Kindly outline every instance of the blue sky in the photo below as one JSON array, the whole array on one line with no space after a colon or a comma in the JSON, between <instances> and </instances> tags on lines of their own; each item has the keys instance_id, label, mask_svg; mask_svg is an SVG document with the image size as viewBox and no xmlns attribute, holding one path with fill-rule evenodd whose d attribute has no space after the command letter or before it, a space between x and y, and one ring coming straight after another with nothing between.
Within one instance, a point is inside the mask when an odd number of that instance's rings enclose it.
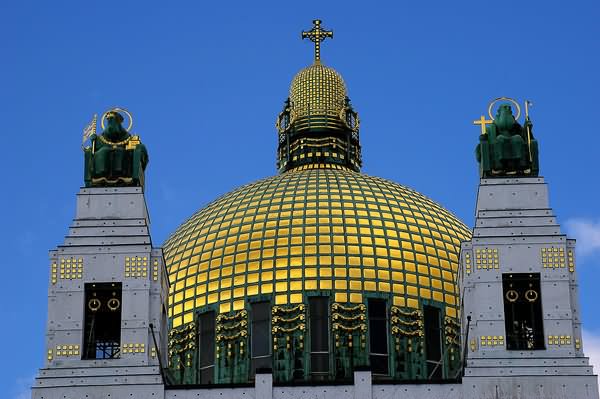
<instances>
[{"instance_id":1,"label":"blue sky","mask_svg":"<svg viewBox=\"0 0 600 399\"><path fill-rule=\"evenodd\" d=\"M22 0L0 2L0 95L2 195L0 240L4 285L0 293L3 351L0 384L7 397L19 398L43 360L48 270L47 252L61 242L74 215L75 195L82 183L81 131L93 115L117 104L133 112L135 129L149 149L147 198L151 213L154 244L158 245L188 216L211 200L237 186L275 173L275 117L281 109L294 73L312 62L312 44L300 41L300 31L311 27L311 19L322 18L324 27L335 30L334 39L323 43L322 60L342 73L361 120L364 172L405 184L433 198L472 226L478 178L474 152L479 130L471 122L485 112L489 100L502 95L535 102L531 114L540 147L541 173L550 184L551 203L564 229L579 241L578 263L584 326L589 335L589 352L600 353L600 319L593 308L598 299L595 281L600 277L600 215L597 171L600 142L597 125L600 79L600 1L538 1L306 2L130 2L50 2Z\"/></svg>"}]
</instances>

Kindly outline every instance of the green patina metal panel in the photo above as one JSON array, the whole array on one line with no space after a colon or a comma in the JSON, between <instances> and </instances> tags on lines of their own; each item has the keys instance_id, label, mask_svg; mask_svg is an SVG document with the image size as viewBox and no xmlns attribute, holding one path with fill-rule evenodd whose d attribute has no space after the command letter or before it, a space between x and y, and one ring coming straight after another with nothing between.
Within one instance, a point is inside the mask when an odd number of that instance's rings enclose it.
<instances>
[{"instance_id":1,"label":"green patina metal panel","mask_svg":"<svg viewBox=\"0 0 600 399\"><path fill-rule=\"evenodd\" d=\"M373 366L370 362L370 336L369 317L366 304L358 304L331 302L328 311L328 353L330 368L326 376L317 381L352 381L354 369ZM309 308L303 303L295 305L275 305L271 307L271 325L272 355L269 359L275 383L311 382L314 377L310 371L310 337ZM415 380L425 380L431 377L431 360L428 367L423 313L421 309L393 306L386 306L387 356L387 373L374 373L374 380L388 381ZM214 384L235 384L252 382L252 357L250 345L250 308L221 314L216 317L214 336L215 351L214 368ZM171 330L170 335L169 366L172 378L176 384L198 384L207 382L206 378L202 381L199 361L202 348L199 344L197 321ZM440 312L440 323L439 334L441 361L435 368L436 374L445 379L454 379L460 374L461 364L460 327L455 318L443 315L443 304L427 302L426 306L435 306ZM376 299L389 304L391 299L379 294Z\"/></svg>"}]
</instances>

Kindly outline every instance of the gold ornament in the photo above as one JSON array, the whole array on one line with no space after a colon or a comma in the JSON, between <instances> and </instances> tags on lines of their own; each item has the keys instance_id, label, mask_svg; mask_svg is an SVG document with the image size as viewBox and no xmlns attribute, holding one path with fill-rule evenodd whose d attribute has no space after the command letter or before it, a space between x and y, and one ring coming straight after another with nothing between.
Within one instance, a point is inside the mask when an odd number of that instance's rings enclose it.
<instances>
[{"instance_id":1,"label":"gold ornament","mask_svg":"<svg viewBox=\"0 0 600 399\"><path fill-rule=\"evenodd\" d=\"M493 117L492 120L488 120L482 115L480 118L480 119L473 121L473 124L478 125L480 125L481 129L481 135L483 135L487 134L486 129L486 125L489 124L493 123Z\"/></svg>"},{"instance_id":2,"label":"gold ornament","mask_svg":"<svg viewBox=\"0 0 600 399\"><path fill-rule=\"evenodd\" d=\"M88 308L93 312L95 312L99 310L101 306L101 303L97 298L93 298L89 300L88 304Z\"/></svg>"},{"instance_id":3,"label":"gold ornament","mask_svg":"<svg viewBox=\"0 0 600 399\"><path fill-rule=\"evenodd\" d=\"M510 289L512 290L507 291L505 295L506 299L510 302L512 303L516 301L517 300L519 296L517 292L517 291Z\"/></svg>"},{"instance_id":4,"label":"gold ornament","mask_svg":"<svg viewBox=\"0 0 600 399\"><path fill-rule=\"evenodd\" d=\"M112 311L116 311L120 306L120 301L116 298L112 298L108 300L107 304L108 308Z\"/></svg>"},{"instance_id":5,"label":"gold ornament","mask_svg":"<svg viewBox=\"0 0 600 399\"><path fill-rule=\"evenodd\" d=\"M538 297L538 293L535 290L531 289L527 291L526 290L524 297L525 295L525 299L529 302L534 302L536 301Z\"/></svg>"},{"instance_id":6,"label":"gold ornament","mask_svg":"<svg viewBox=\"0 0 600 399\"><path fill-rule=\"evenodd\" d=\"M133 136L131 136L121 141L117 142L113 142L109 140L108 140L102 135L98 136L98 138L105 144L114 146L118 146L123 145L128 143Z\"/></svg>"}]
</instances>

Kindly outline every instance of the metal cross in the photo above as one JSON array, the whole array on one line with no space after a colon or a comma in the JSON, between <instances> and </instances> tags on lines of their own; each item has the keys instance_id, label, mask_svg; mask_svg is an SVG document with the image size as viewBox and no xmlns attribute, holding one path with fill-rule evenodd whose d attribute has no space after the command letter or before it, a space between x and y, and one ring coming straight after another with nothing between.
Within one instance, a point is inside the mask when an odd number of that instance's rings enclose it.
<instances>
[{"instance_id":1,"label":"metal cross","mask_svg":"<svg viewBox=\"0 0 600 399\"><path fill-rule=\"evenodd\" d=\"M486 134L486 125L489 124L493 123L493 121L492 120L488 120L482 115L480 118L480 119L474 121L473 124L478 125L480 125L481 129L481 134L484 135Z\"/></svg>"},{"instance_id":2,"label":"metal cross","mask_svg":"<svg viewBox=\"0 0 600 399\"><path fill-rule=\"evenodd\" d=\"M313 20L313 28L309 31L302 31L302 39L308 38L310 40L315 44L315 63L320 62L320 42L324 41L327 38L333 38L333 31L329 31L325 30L321 27L321 20L315 19L317 20Z\"/></svg>"}]
</instances>

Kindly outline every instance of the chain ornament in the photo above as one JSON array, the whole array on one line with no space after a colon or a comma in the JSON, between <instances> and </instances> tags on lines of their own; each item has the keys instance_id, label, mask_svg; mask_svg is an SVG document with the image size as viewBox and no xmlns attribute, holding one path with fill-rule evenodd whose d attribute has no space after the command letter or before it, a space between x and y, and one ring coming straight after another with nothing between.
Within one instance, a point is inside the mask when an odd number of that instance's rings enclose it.
<instances>
[{"instance_id":1,"label":"chain ornament","mask_svg":"<svg viewBox=\"0 0 600 399\"><path fill-rule=\"evenodd\" d=\"M450 345L454 345L458 347L460 346L459 333L460 327L457 321L449 316L445 316L444 321L444 330L446 338L446 343Z\"/></svg>"},{"instance_id":2,"label":"chain ornament","mask_svg":"<svg viewBox=\"0 0 600 399\"><path fill-rule=\"evenodd\" d=\"M241 337L246 337L248 334L246 330L242 330L237 333L232 335L227 336L220 334L221 335L217 335L216 340L217 342L228 341L232 341L236 340Z\"/></svg>"},{"instance_id":3,"label":"chain ornament","mask_svg":"<svg viewBox=\"0 0 600 399\"><path fill-rule=\"evenodd\" d=\"M280 306L274 306L272 309L272 314L275 315L279 313L292 313L298 311L304 311L305 306L304 304L300 304L295 306L287 308Z\"/></svg>"},{"instance_id":4,"label":"chain ornament","mask_svg":"<svg viewBox=\"0 0 600 399\"><path fill-rule=\"evenodd\" d=\"M421 319L412 321L406 321L397 316L392 316L391 321L393 325L400 324L406 326L414 327L415 326L419 327L423 327L423 322Z\"/></svg>"},{"instance_id":5,"label":"chain ornament","mask_svg":"<svg viewBox=\"0 0 600 399\"><path fill-rule=\"evenodd\" d=\"M354 316L345 316L339 313L336 313L332 315L332 320L336 320L340 319L346 321L357 321L355 320L365 321L367 317L363 314L358 314Z\"/></svg>"},{"instance_id":6,"label":"chain ornament","mask_svg":"<svg viewBox=\"0 0 600 399\"><path fill-rule=\"evenodd\" d=\"M234 314L230 316L229 316L225 314L219 314L216 319L217 324L218 323L232 321L236 320L240 318L244 318L247 316L247 312L244 308Z\"/></svg>"},{"instance_id":7,"label":"chain ornament","mask_svg":"<svg viewBox=\"0 0 600 399\"><path fill-rule=\"evenodd\" d=\"M339 303L335 303L331 306L333 311L341 310L347 312L353 312L358 310L363 311L367 310L366 309L366 305L364 304L360 304L353 306L345 306Z\"/></svg>"},{"instance_id":8,"label":"chain ornament","mask_svg":"<svg viewBox=\"0 0 600 399\"><path fill-rule=\"evenodd\" d=\"M277 360L275 360L274 369L280 370L275 375L276 378L281 378L279 372L286 374L284 370L289 370L298 368L303 369L305 360L304 357L304 351L306 327L306 309L304 304L300 304L293 306L274 306L272 309L272 327L273 353Z\"/></svg>"},{"instance_id":9,"label":"chain ornament","mask_svg":"<svg viewBox=\"0 0 600 399\"><path fill-rule=\"evenodd\" d=\"M275 316L271 319L273 324L284 323L290 323L294 322L298 320L304 321L305 317L304 313L301 313L293 317L287 319L281 316Z\"/></svg>"},{"instance_id":10,"label":"chain ornament","mask_svg":"<svg viewBox=\"0 0 600 399\"><path fill-rule=\"evenodd\" d=\"M391 308L391 312L393 315L397 314L408 317L421 317L423 313L419 310L409 311L411 312L403 311L401 308L394 306Z\"/></svg>"},{"instance_id":11,"label":"chain ornament","mask_svg":"<svg viewBox=\"0 0 600 399\"><path fill-rule=\"evenodd\" d=\"M244 308L230 315L224 314L219 314L216 319L216 326L215 330L217 334L216 337L216 358L221 360L222 355L226 354L227 358L236 358L235 362L241 362L245 355L245 349L247 345L248 329L248 313Z\"/></svg>"},{"instance_id":12,"label":"chain ornament","mask_svg":"<svg viewBox=\"0 0 600 399\"><path fill-rule=\"evenodd\" d=\"M247 325L247 321L245 320L240 320L240 321L231 325L227 325L221 324L217 325L216 332L218 333L222 331L227 331L236 330L240 328L241 327L246 327Z\"/></svg>"},{"instance_id":13,"label":"chain ornament","mask_svg":"<svg viewBox=\"0 0 600 399\"><path fill-rule=\"evenodd\" d=\"M393 335L412 337L424 337L424 324L421 310L407 311L395 306L392 306L391 311L392 316L391 319L391 330Z\"/></svg>"},{"instance_id":14,"label":"chain ornament","mask_svg":"<svg viewBox=\"0 0 600 399\"><path fill-rule=\"evenodd\" d=\"M332 311L332 320L335 321L332 325L332 331L336 332L335 337L336 356L340 356L344 359L349 356L356 361L361 362L361 356L366 346L367 321L366 312L366 304L359 304L352 306L346 306L340 303L333 303L331 307ZM347 355L343 355L346 351L350 351ZM336 333L341 330L345 333Z\"/></svg>"},{"instance_id":15,"label":"chain ornament","mask_svg":"<svg viewBox=\"0 0 600 399\"><path fill-rule=\"evenodd\" d=\"M394 335L400 335L412 337L418 336L419 337L423 337L425 333L421 330L415 330L411 331L409 330L405 330L399 327L395 326L393 326L391 330Z\"/></svg>"},{"instance_id":16,"label":"chain ornament","mask_svg":"<svg viewBox=\"0 0 600 399\"><path fill-rule=\"evenodd\" d=\"M191 358L195 355L196 347L196 324L192 322L177 328L172 329L168 334L169 340L169 348L168 355L170 363L175 365L178 369L192 366Z\"/></svg>"},{"instance_id":17,"label":"chain ornament","mask_svg":"<svg viewBox=\"0 0 600 399\"><path fill-rule=\"evenodd\" d=\"M342 324L338 323L333 323L333 325L332 329L335 331L339 329L348 332L356 331L360 330L361 331L366 332L367 328L367 327L366 323L362 323L349 327L343 326Z\"/></svg>"},{"instance_id":18,"label":"chain ornament","mask_svg":"<svg viewBox=\"0 0 600 399\"><path fill-rule=\"evenodd\" d=\"M126 144L135 136L130 136L123 140L117 142L113 142L107 139L102 135L98 135L100 136L97 136L100 140L101 141L105 144L113 146L118 146Z\"/></svg>"},{"instance_id":19,"label":"chain ornament","mask_svg":"<svg viewBox=\"0 0 600 399\"><path fill-rule=\"evenodd\" d=\"M302 324L299 324L294 327L287 328L276 326L272 328L272 333L275 334L283 333L287 334L300 330L300 331L304 331L306 327L304 323L300 323Z\"/></svg>"}]
</instances>

